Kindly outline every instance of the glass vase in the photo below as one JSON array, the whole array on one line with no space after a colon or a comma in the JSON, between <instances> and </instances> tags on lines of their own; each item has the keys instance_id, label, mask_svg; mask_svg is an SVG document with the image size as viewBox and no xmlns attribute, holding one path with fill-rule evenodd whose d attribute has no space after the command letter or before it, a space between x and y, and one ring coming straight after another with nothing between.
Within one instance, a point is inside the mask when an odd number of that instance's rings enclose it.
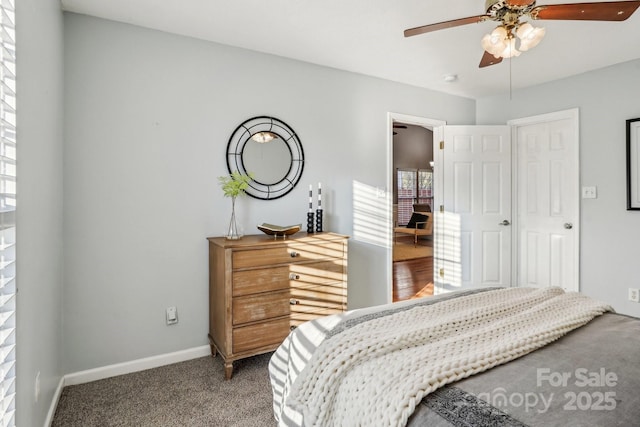
<instances>
[{"instance_id":1,"label":"glass vase","mask_svg":"<svg viewBox=\"0 0 640 427\"><path fill-rule=\"evenodd\" d=\"M225 237L229 240L238 240L243 236L239 232L239 230L236 219L235 210L235 204L236 198L232 196L232 211L228 229L227 233Z\"/></svg>"}]
</instances>

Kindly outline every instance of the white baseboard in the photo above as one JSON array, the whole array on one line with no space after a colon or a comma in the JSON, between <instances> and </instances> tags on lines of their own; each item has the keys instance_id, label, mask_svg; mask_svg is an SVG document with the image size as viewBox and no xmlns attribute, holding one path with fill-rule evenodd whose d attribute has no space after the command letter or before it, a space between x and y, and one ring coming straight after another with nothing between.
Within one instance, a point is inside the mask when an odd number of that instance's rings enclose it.
<instances>
[{"instance_id":1,"label":"white baseboard","mask_svg":"<svg viewBox=\"0 0 640 427\"><path fill-rule=\"evenodd\" d=\"M57 387L54 393L49 410L45 419L44 427L50 427L53 421L55 413L65 382L65 378L61 377Z\"/></svg>"},{"instance_id":2,"label":"white baseboard","mask_svg":"<svg viewBox=\"0 0 640 427\"><path fill-rule=\"evenodd\" d=\"M64 386L80 384L144 370L171 364L206 356L211 354L210 346L206 345L185 350L145 358L78 372L64 375Z\"/></svg>"}]
</instances>

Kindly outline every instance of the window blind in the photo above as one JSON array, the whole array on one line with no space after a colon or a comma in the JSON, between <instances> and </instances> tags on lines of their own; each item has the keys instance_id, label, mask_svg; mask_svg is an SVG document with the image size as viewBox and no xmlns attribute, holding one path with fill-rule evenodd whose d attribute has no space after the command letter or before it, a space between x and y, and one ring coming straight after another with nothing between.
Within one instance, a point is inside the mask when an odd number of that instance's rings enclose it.
<instances>
[{"instance_id":1,"label":"window blind","mask_svg":"<svg viewBox=\"0 0 640 427\"><path fill-rule=\"evenodd\" d=\"M15 225L16 211L16 105L15 16L15 0L0 0L0 58L1 62L0 73L0 426L7 427L15 426L15 391L16 371L15 367L16 321L15 311L16 307L16 285L15 274L16 248L16 229Z\"/></svg>"}]
</instances>

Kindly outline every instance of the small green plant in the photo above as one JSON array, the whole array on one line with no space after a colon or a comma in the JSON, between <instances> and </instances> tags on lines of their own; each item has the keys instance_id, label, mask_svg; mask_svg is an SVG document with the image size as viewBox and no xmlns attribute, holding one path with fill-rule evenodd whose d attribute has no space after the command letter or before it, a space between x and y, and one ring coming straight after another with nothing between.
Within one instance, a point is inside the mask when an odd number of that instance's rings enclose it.
<instances>
[{"instance_id":1,"label":"small green plant","mask_svg":"<svg viewBox=\"0 0 640 427\"><path fill-rule=\"evenodd\" d=\"M217 177L222 189L225 197L231 197L235 199L237 196L241 196L245 194L245 190L249 187L249 184L253 178L251 172L247 175L234 171L230 175Z\"/></svg>"}]
</instances>

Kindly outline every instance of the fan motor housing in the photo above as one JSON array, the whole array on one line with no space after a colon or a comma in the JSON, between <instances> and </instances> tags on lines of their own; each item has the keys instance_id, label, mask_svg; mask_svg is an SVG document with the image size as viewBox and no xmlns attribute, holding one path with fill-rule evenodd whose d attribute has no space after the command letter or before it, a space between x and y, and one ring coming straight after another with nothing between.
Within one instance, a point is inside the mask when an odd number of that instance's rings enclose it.
<instances>
[{"instance_id":1,"label":"fan motor housing","mask_svg":"<svg viewBox=\"0 0 640 427\"><path fill-rule=\"evenodd\" d=\"M488 14L493 15L501 11L505 12L508 11L518 11L528 9L532 9L535 5L536 1L515 2L517 3L513 4L507 0L485 0L485 9Z\"/></svg>"},{"instance_id":2,"label":"fan motor housing","mask_svg":"<svg viewBox=\"0 0 640 427\"><path fill-rule=\"evenodd\" d=\"M526 1L516 2L513 4L508 0L486 0L485 4L486 8L487 18L488 19L500 22L507 26L514 27L518 26L520 17L532 14L532 11L540 9L536 7L536 1Z\"/></svg>"},{"instance_id":3,"label":"fan motor housing","mask_svg":"<svg viewBox=\"0 0 640 427\"><path fill-rule=\"evenodd\" d=\"M485 8L486 12L490 14L497 11L501 9L505 6L504 1L505 0L486 0L485 3Z\"/></svg>"}]
</instances>

